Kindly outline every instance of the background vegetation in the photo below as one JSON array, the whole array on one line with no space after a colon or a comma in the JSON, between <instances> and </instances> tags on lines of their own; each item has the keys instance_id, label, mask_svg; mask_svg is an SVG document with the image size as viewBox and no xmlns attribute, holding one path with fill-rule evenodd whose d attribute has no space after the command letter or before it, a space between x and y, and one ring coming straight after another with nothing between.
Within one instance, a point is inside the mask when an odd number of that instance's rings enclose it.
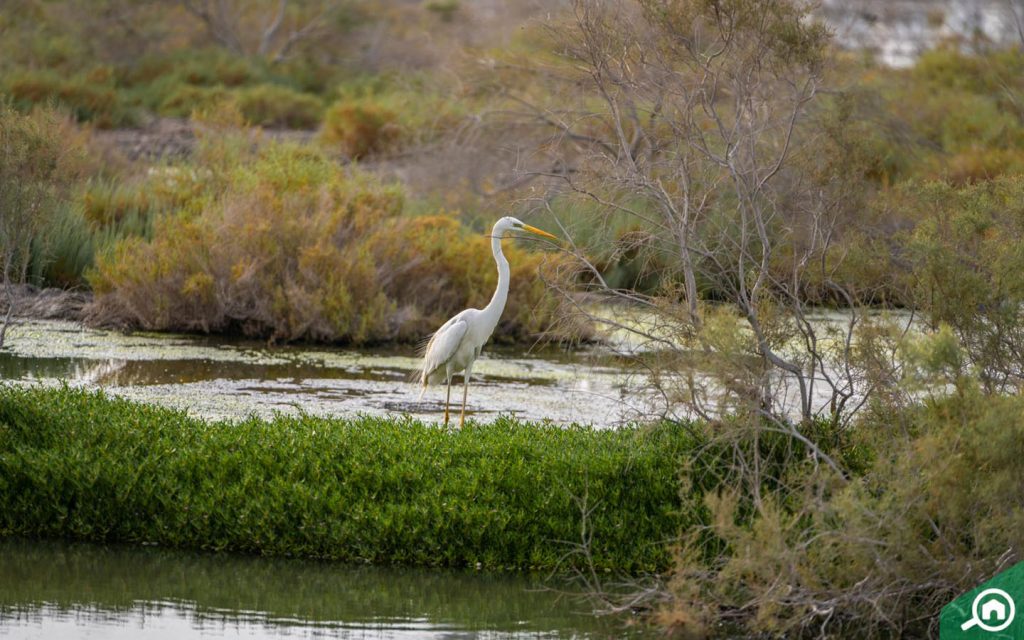
<instances>
[{"instance_id":1,"label":"background vegetation","mask_svg":"<svg viewBox=\"0 0 1024 640\"><path fill-rule=\"evenodd\" d=\"M905 69L884 67L866 53L837 50L803 5L783 0L577 2L539 14L524 3L502 3L490 13L461 2L225 2L232 12L215 13L211 2L18 0L0 8L0 130L15 153L0 169L4 224L5 285L29 282L91 290L88 321L127 328L240 332L276 340L367 342L420 339L454 310L482 302L495 278L483 234L498 215L511 211L566 240L558 254L510 248L514 283L499 339L528 340L544 332L579 337L578 314L598 323L592 302L616 302L646 319L623 328L643 343L638 357L659 402L650 415L680 424L611 435L500 423L454 435L390 421L325 422L308 418L227 427L69 391L3 391L3 463L19 481L5 485L9 531L393 561L552 567L561 556L549 541L573 539L580 566L670 570L670 577L618 600L583 568L578 577L613 611L648 607L668 630L700 637L724 628L794 637L929 635L941 604L1019 559L1021 412L1024 120L1024 49L979 40L946 40ZM342 504L368 509L380 542L280 516L288 499L340 518ZM235 475L220 483L271 482L266 514L249 513L238 495L207 493L195 474L209 466ZM335 462L351 447L413 463L350 468L383 494L349 494ZM605 486L593 557L579 536L581 481ZM639 540L667 540L685 528L673 549L631 546L627 514L657 517ZM556 514L547 528L512 537L501 523L547 509ZM209 516L205 521L159 499L158 489L182 492ZM407 473L435 513L421 513L391 473ZM331 474L331 494L273 482ZM164 127L176 132L171 151L134 146ZM427 447L450 465L436 477L416 447ZM168 487L147 476L123 476L147 465L167 471ZM291 468L276 452L294 446L309 467ZM498 464L522 485L502 486L485 465ZM542 480L569 489L541 506ZM437 500L450 493L467 505L454 516ZM474 490L494 499L495 511L475 511ZM518 460L537 465L537 479L505 466ZM55 437L70 415L82 438Z\"/></svg>"},{"instance_id":2,"label":"background vegetation","mask_svg":"<svg viewBox=\"0 0 1024 640\"><path fill-rule=\"evenodd\" d=\"M510 29L494 25L530 15L513 3L488 23L463 6L296 2L229 3L233 11L218 17L207 2L105 0L94 8L71 0L57 2L17 1L0 12L0 87L9 106L5 116L50 107L89 128L149 126L163 117L190 118L197 129L224 125L312 130L310 153L327 159L356 160L381 181L402 179L407 211L453 218L472 231L484 231L499 211L512 209L551 228L564 227L607 285L654 294L686 284L668 236L642 219L658 219L656 197L603 193L642 215L637 217L558 187L557 176L580 170L585 155L544 141L581 143L558 125L579 118L582 135L596 141L614 130L598 111L584 119L549 76L561 67L565 36L551 37L561 22ZM967 54L953 41L925 54L910 69L889 69L856 54L836 53L815 73L829 90L808 106L791 158L810 181L827 187L841 211L831 243L843 260L831 265L831 276L860 302L914 307L917 265L906 258L912 231L927 218L932 180L961 188L1020 173L1024 140L1020 50L977 47ZM174 235L181 223L154 224L157 217L196 213L201 198L227 197L210 188L203 196L182 191L208 189L203 170L215 170L202 150L145 168L120 156L123 150L101 131L81 136L92 165L77 177L52 225L42 225L28 276L36 284L93 288L85 273L124 236L169 243L152 235ZM246 318L154 318L188 308L157 296L151 308L115 314L113 300L92 318L124 326L238 330ZM305 330L296 325L318 323L311 318L289 323L259 318L255 332L283 339L406 339L406 330ZM820 277L808 273L800 293L810 302L849 306ZM699 268L693 283L701 300L730 299L727 283ZM531 319L510 328L517 339L553 322L550 312L516 304L517 314ZM786 280L788 250L768 265L774 281ZM429 30L436 39L413 56L404 47ZM395 42L366 47L373 34L388 33ZM122 285L101 277L103 292ZM546 195L541 202L532 196L540 185ZM729 207L726 198L708 205Z\"/></svg>"}]
</instances>

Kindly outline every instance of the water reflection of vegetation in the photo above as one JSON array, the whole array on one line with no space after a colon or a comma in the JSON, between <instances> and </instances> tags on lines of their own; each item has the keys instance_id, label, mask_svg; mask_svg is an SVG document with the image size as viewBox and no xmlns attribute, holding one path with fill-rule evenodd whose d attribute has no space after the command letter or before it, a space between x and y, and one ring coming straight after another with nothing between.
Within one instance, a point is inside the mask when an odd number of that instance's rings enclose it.
<instances>
[{"instance_id":1,"label":"water reflection of vegetation","mask_svg":"<svg viewBox=\"0 0 1024 640\"><path fill-rule=\"evenodd\" d=\"M580 612L586 607L578 600L556 597L538 577L376 567L352 567L331 563L213 554L186 553L162 549L0 540L0 613L48 603L65 609L86 605L113 612L137 609L142 602L193 602L198 617L236 620L257 617L281 623L347 623L422 620L466 630L502 630L563 632L569 635L620 636L622 620L600 619Z\"/></svg>"},{"instance_id":2,"label":"water reflection of vegetation","mask_svg":"<svg viewBox=\"0 0 1024 640\"><path fill-rule=\"evenodd\" d=\"M304 381L319 379L333 380L406 381L410 376L410 370L399 367L362 367L358 366L340 367L321 366L308 362L297 362L285 364L266 364L203 360L150 360L92 359L68 357L52 358L23 358L7 353L0 353L0 377L7 379L60 379L72 381L85 381L102 385L116 386L182 384L220 380L257 380L288 381L298 384ZM490 382L525 382L531 385L551 386L553 381L541 377L499 376L487 376ZM296 393L309 393L317 390L306 386L289 390Z\"/></svg>"}]
</instances>

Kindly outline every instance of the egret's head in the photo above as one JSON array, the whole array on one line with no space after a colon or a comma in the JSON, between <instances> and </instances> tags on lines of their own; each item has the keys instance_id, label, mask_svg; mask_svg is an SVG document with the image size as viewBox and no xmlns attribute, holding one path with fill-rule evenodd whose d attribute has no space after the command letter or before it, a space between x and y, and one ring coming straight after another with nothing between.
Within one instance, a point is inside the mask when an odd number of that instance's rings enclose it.
<instances>
[{"instance_id":1,"label":"egret's head","mask_svg":"<svg viewBox=\"0 0 1024 640\"><path fill-rule=\"evenodd\" d=\"M519 230L524 231L545 237L553 240L557 240L556 236L532 226L524 223L516 218L509 216L501 217L495 224L492 233L495 237L502 238L507 232Z\"/></svg>"}]
</instances>

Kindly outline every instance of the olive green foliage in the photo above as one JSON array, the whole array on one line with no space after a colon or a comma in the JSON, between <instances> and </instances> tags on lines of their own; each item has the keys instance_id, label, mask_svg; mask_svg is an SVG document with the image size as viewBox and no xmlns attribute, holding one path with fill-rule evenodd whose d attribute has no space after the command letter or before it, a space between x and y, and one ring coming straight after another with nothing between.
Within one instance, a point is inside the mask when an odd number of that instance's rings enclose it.
<instances>
[{"instance_id":1,"label":"olive green foliage","mask_svg":"<svg viewBox=\"0 0 1024 640\"><path fill-rule=\"evenodd\" d=\"M924 53L913 67L904 71L847 63L840 65L835 72L836 80L846 85L844 92L845 108L853 112L850 125L860 140L861 153L866 151L875 157L871 174L886 186L908 178L938 178L958 184L972 183L1024 170L1024 114L1022 110L1024 53L1016 48L977 54L964 53L951 46Z\"/></svg>"},{"instance_id":2,"label":"olive green foliage","mask_svg":"<svg viewBox=\"0 0 1024 640\"><path fill-rule=\"evenodd\" d=\"M638 217L626 215L620 212L608 212L592 201L568 197L553 198L547 210L539 215L535 224L545 229L563 230L586 255L608 286L618 289L633 289L646 292L655 291L661 286L678 279L678 266L672 259L671 238L659 237L657 228L643 223ZM633 201L623 204L633 210L645 212L645 217L653 218L658 215L655 205L639 197ZM581 278L593 278L592 274L583 273Z\"/></svg>"},{"instance_id":3,"label":"olive green foliage","mask_svg":"<svg viewBox=\"0 0 1024 640\"><path fill-rule=\"evenodd\" d=\"M324 106L318 97L276 84L264 84L232 89L226 88L222 85L206 86L182 84L164 98L159 107L160 112L166 115L188 117L198 112L210 111L219 107L224 103L232 104L248 124L273 128L312 129L319 124Z\"/></svg>"},{"instance_id":4,"label":"olive green foliage","mask_svg":"<svg viewBox=\"0 0 1024 640\"><path fill-rule=\"evenodd\" d=\"M163 115L178 117L189 117L195 112L207 111L216 107L230 99L229 90L221 86L208 87L185 84L177 87L159 102L159 110Z\"/></svg>"},{"instance_id":5,"label":"olive green foliage","mask_svg":"<svg viewBox=\"0 0 1024 640\"><path fill-rule=\"evenodd\" d=\"M113 75L108 67L99 67L87 72L67 77L60 72L47 70L18 72L7 78L2 88L14 99L14 104L26 111L37 105L56 105L67 110L79 121L89 121L102 128L130 125L134 122L133 115L116 90Z\"/></svg>"},{"instance_id":6,"label":"olive green foliage","mask_svg":"<svg viewBox=\"0 0 1024 640\"><path fill-rule=\"evenodd\" d=\"M5 37L0 50L0 87L22 111L37 105L56 104L70 112L77 120L103 128L129 127L144 123L149 115L186 117L221 100L234 100L253 125L311 129L319 124L323 107L320 95L329 91L340 71L305 53L298 61L280 63L205 43L188 13L175 8L173 2L134 7L113 0L108 7L92 7L93 12L109 14L108 24L94 24L89 3L62 2L44 3L29 1L15 2L11 8L0 9L0 28ZM129 34L117 33L118 20L135 25Z\"/></svg>"},{"instance_id":7,"label":"olive green foliage","mask_svg":"<svg viewBox=\"0 0 1024 640\"><path fill-rule=\"evenodd\" d=\"M836 220L824 269L808 269L799 288L808 303L848 306L825 281L830 280L850 293L853 299L864 304L912 307L917 302L908 285L912 270L905 258L910 232L926 218L931 206L914 185L934 180L962 187L1024 172L1024 73L1024 53L1017 48L970 55L951 47L928 52L910 69L889 69L844 55L823 72L822 82L830 91L820 93L799 123L784 180L787 189L810 183L829 202L824 219ZM566 223L604 278L614 287L628 286L648 294L679 284L679 261L671 259L671 237L657 231L663 215L654 199L639 200L633 190L611 194L604 183L592 189L605 200L640 213L627 225L621 209L597 206L592 198L559 197L550 203L555 216ZM787 199L782 214L770 230L775 247L770 266L774 281L788 283L803 244L795 232L812 224L798 214L806 206ZM729 223L737 202L716 182L707 203L712 230ZM684 3L678 16L667 8L661 18L679 20L678 32L687 33L704 3ZM591 137L614 135L614 127L599 127L593 118L578 119L581 133ZM704 280L696 287L703 300L719 300L727 288ZM709 253L719 260L737 249L728 239ZM653 126L648 134L675 139L674 132ZM534 84L516 88L527 95L541 91ZM694 181L690 189L704 188L704 181ZM699 228L693 238L705 241ZM805 35L809 42L816 42L814 33ZM638 109L651 108L640 99ZM666 178L663 182L667 189L674 184Z\"/></svg>"},{"instance_id":8,"label":"olive green foliage","mask_svg":"<svg viewBox=\"0 0 1024 640\"><path fill-rule=\"evenodd\" d=\"M933 324L945 323L954 328L965 349L968 360L988 390L1018 389L1024 377L1024 279L1020 278L1024 270L1024 177L1014 176L957 188L944 183L932 183L914 187L910 201L925 214L907 243L914 289L916 307L922 309Z\"/></svg>"},{"instance_id":9,"label":"olive green foliage","mask_svg":"<svg viewBox=\"0 0 1024 640\"><path fill-rule=\"evenodd\" d=\"M364 102L343 101L336 104L328 110L320 137L322 142L329 146L338 146L346 156L356 160L384 151L394 144L399 134L396 115L391 111L374 103Z\"/></svg>"},{"instance_id":10,"label":"olive green foliage","mask_svg":"<svg viewBox=\"0 0 1024 640\"><path fill-rule=\"evenodd\" d=\"M106 254L122 239L132 237L145 239L151 236L155 219L162 215L180 209L195 199L199 179L195 173L173 167L159 167L137 176L119 175L112 177L97 174L78 184L55 212L50 224L38 230L33 242L29 274L35 284L65 288L87 286L86 273L95 266L97 257Z\"/></svg>"},{"instance_id":11,"label":"olive green foliage","mask_svg":"<svg viewBox=\"0 0 1024 640\"><path fill-rule=\"evenodd\" d=\"M724 625L736 632L787 638L858 638L935 637L940 609L958 595L1020 560L1024 475L1017 460L1024 451L1024 398L987 393L969 366L960 338L947 325L933 334L905 338L898 357L903 377L896 386L914 399L901 405L886 394L876 394L849 430L825 423L801 425L800 430L837 464L825 466L817 452L790 448L777 438L734 422L693 457L683 476L689 486L701 489L708 526L692 529L678 549L676 568L668 588L674 599L657 613L659 623L685 637L715 637L714 629ZM760 451L758 473L729 460L728 452Z\"/></svg>"},{"instance_id":12,"label":"olive green foliage","mask_svg":"<svg viewBox=\"0 0 1024 640\"><path fill-rule=\"evenodd\" d=\"M65 201L70 186L84 171L84 144L80 136L70 127L62 114L49 110L40 110L24 116L4 101L0 101L0 179L0 264L3 270L0 276L5 284L25 282L34 251L45 253L48 248L40 245L40 240Z\"/></svg>"},{"instance_id":13,"label":"olive green foliage","mask_svg":"<svg viewBox=\"0 0 1024 640\"><path fill-rule=\"evenodd\" d=\"M670 558L665 542L675 537L691 516L678 493L678 462L694 445L688 430L681 425L607 430L522 423L504 418L454 431L401 418L328 419L305 416L228 423L200 421L177 411L128 402L81 390L4 387L0 389L0 534L102 541L148 542L166 546L384 563L501 568L571 569L589 556L594 570L651 571L665 569Z\"/></svg>"},{"instance_id":14,"label":"olive green foliage","mask_svg":"<svg viewBox=\"0 0 1024 640\"><path fill-rule=\"evenodd\" d=\"M237 93L238 108L249 123L256 125L279 128L312 129L319 124L323 107L319 98L278 85L266 84L245 88Z\"/></svg>"},{"instance_id":15,"label":"olive green foliage","mask_svg":"<svg viewBox=\"0 0 1024 640\"><path fill-rule=\"evenodd\" d=\"M230 330L281 340L321 340L360 343L388 340L418 341L465 306L485 305L497 279L488 239L464 228L450 215L406 216L402 189L356 171L345 171L313 148L266 143L253 153L246 144L215 142L207 150L208 166L183 176L194 176L200 186L171 213L156 218L151 240L130 236L101 258L89 279L96 294L90 317L103 324L165 330L219 331ZM514 266L508 307L499 330L504 338L524 339L541 331L557 312L557 302L547 296L538 274L546 261L543 255L523 252L509 245L507 255Z\"/></svg>"},{"instance_id":16,"label":"olive green foliage","mask_svg":"<svg viewBox=\"0 0 1024 640\"><path fill-rule=\"evenodd\" d=\"M442 87L439 82L420 76L409 76L365 78L343 84L338 91L338 100L327 111L320 134L320 141L329 148L337 148L350 158L359 159L394 151L416 144L432 142L449 131L462 121L466 105L450 95L452 87Z\"/></svg>"},{"instance_id":17,"label":"olive green foliage","mask_svg":"<svg viewBox=\"0 0 1024 640\"><path fill-rule=\"evenodd\" d=\"M100 235L85 220L78 209L72 203L64 203L57 207L47 225L38 231L32 245L32 250L27 276L29 281L35 284L65 288L80 286L83 282L83 273L93 265L95 256L102 242Z\"/></svg>"},{"instance_id":18,"label":"olive green foliage","mask_svg":"<svg viewBox=\"0 0 1024 640\"><path fill-rule=\"evenodd\" d=\"M930 637L937 632L938 611L959 594L1021 559L1024 474L1018 461L1024 452L1024 400L1016 396L984 395L970 378L958 378L955 393L900 411L872 412L859 422L853 440L867 464L853 467L848 482L807 464L789 466L783 484L763 491L759 508L750 509L749 488L736 483L706 499L712 528L682 547L672 588L677 600L660 612L661 621L684 635L704 636L717 623L727 619L750 633L778 634L787 637L865 638Z\"/></svg>"},{"instance_id":19,"label":"olive green foliage","mask_svg":"<svg viewBox=\"0 0 1024 640\"><path fill-rule=\"evenodd\" d=\"M909 260L911 254L923 259L921 243L939 227L949 231L939 217L955 214L948 204L963 199L952 195L959 186L976 195L990 190L984 184L1005 177L1004 185L990 188L1002 192L1024 169L1024 112L1020 109L1022 90L1019 70L1024 64L1024 55L1017 49L970 55L948 48L925 53L914 67L904 70L877 68L842 59L831 75L844 89L826 97L813 115L814 141L799 158L807 177L842 196L837 201L836 250L827 273L863 302L929 309L943 303L930 293L922 296L919 260ZM813 281L804 293L812 300L823 299L826 288ZM966 287L965 281L943 280L941 287ZM938 314L932 321L947 321L949 316ZM992 237L990 248L999 242Z\"/></svg>"}]
</instances>

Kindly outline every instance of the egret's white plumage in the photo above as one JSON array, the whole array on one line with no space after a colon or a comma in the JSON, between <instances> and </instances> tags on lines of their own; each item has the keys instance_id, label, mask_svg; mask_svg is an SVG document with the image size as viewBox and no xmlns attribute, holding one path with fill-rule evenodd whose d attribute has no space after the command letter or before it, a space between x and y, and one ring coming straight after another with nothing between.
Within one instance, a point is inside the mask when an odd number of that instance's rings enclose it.
<instances>
[{"instance_id":1,"label":"egret's white plumage","mask_svg":"<svg viewBox=\"0 0 1024 640\"><path fill-rule=\"evenodd\" d=\"M552 235L528 225L512 217L503 217L496 222L492 230L492 252L498 268L498 285L490 301L483 309L466 309L450 319L433 334L426 347L421 374L422 390L420 397L425 393L428 384L446 381L447 393L445 409L445 424L448 424L451 384L452 377L459 372L463 373L464 388L460 427L463 425L468 388L474 362L497 325L506 303L508 294L510 274L509 264L501 249L501 239L510 230L523 230L553 239Z\"/></svg>"}]
</instances>

